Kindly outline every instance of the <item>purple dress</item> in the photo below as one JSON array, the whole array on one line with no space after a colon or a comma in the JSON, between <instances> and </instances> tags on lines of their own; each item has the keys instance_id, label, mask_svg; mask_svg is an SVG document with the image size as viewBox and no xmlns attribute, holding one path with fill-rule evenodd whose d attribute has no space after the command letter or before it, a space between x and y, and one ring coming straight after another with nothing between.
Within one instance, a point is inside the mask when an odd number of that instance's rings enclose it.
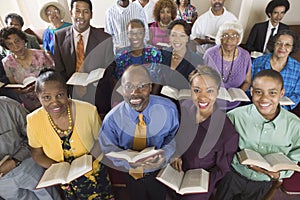
<instances>
[{"instance_id":1,"label":"purple dress","mask_svg":"<svg viewBox=\"0 0 300 200\"><path fill-rule=\"evenodd\" d=\"M216 109L211 116L201 123L196 123L195 118L197 109L191 100L186 100L181 102L181 122L179 130L176 136L176 141L177 145L176 154L181 156L183 162L182 166L184 171L191 169L202 168L206 170L210 173L209 182L209 188L207 193L193 194L178 196L178 199L191 200L208 200L215 187L216 183L230 170L230 166L235 152L237 151L238 145L238 140L239 136L231 122L224 112Z\"/></svg>"},{"instance_id":2,"label":"purple dress","mask_svg":"<svg viewBox=\"0 0 300 200\"><path fill-rule=\"evenodd\" d=\"M160 48L160 46L156 44L158 43L162 43L169 44L169 39L168 30L163 30L159 27L158 22L154 22L150 27L151 43L151 45L155 46L159 48Z\"/></svg>"},{"instance_id":3,"label":"purple dress","mask_svg":"<svg viewBox=\"0 0 300 200\"><path fill-rule=\"evenodd\" d=\"M252 66L250 54L245 50L240 47L237 47L239 52L237 57L234 61L233 66L231 61L223 61L223 76L226 81L227 79L227 82L223 82L223 87L227 88L225 89L232 88L238 88L242 85L246 78L247 73L248 73ZM207 65L216 69L220 74L222 77L222 57L219 51L220 47L220 45L216 45L216 46L209 48L204 55L204 61ZM241 103L239 102L227 102L227 109L231 109L236 107ZM231 67L232 64L232 69Z\"/></svg>"}]
</instances>

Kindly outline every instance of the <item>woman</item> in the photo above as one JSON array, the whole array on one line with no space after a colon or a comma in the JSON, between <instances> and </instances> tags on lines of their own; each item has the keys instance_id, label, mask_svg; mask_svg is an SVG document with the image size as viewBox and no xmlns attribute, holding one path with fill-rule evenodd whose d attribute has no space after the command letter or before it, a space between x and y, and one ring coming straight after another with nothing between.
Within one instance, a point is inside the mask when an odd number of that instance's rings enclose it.
<instances>
[{"instance_id":1,"label":"woman","mask_svg":"<svg viewBox=\"0 0 300 200\"><path fill-rule=\"evenodd\" d=\"M103 78L99 82L97 86L95 98L95 104L102 119L111 109L112 98L114 89L117 83L120 79L124 72L126 68L133 64L142 64L149 70L152 82L157 83L161 82L161 73L158 64L161 63L162 57L161 52L156 48L150 45L146 45L144 42L145 32L145 25L141 20L137 19L132 19L127 25L126 29L128 37L130 42L130 46L119 49L116 53L116 64L115 68L110 67L106 69ZM115 94L113 102L118 102L123 99L122 97L117 94ZM154 84L152 91L155 94L159 93L159 89L158 85ZM104 95L107 98L103 98Z\"/></svg>"},{"instance_id":2,"label":"woman","mask_svg":"<svg viewBox=\"0 0 300 200\"><path fill-rule=\"evenodd\" d=\"M49 168L52 164L65 161L71 163L74 159L83 155L91 153L95 159L93 163L93 170L67 184L61 185L67 199L113 199L110 183L104 167L97 158L99 153L95 151L99 146L97 139L101 123L96 108L88 103L69 99L67 95L67 86L64 80L60 74L52 70L43 70L37 79L35 85L35 91L43 107L36 110L27 116L27 133L31 149L32 157L36 163L45 168Z\"/></svg>"},{"instance_id":3,"label":"woman","mask_svg":"<svg viewBox=\"0 0 300 200\"><path fill-rule=\"evenodd\" d=\"M170 85L176 88L180 89L185 88L189 88L188 77L190 73L194 70L197 65L201 65L204 63L202 57L195 53L190 50L188 46L189 41L189 37L191 33L189 24L183 20L175 20L168 26L169 32L169 42L172 47L162 50L162 55L163 57L162 64L167 67L163 67L163 75L166 81L165 85ZM184 77L185 79L181 78ZM178 76L181 75L181 77Z\"/></svg>"},{"instance_id":4,"label":"woman","mask_svg":"<svg viewBox=\"0 0 300 200\"><path fill-rule=\"evenodd\" d=\"M294 109L298 106L299 110L300 94L300 63L291 57L290 55L297 50L298 39L296 35L293 31L289 30L282 30L272 39L270 47L271 54L267 54L257 58L253 62L253 76L260 71L264 69L272 69L279 72L282 76L284 81L285 96L289 97L296 105L285 106L286 109L290 110Z\"/></svg>"},{"instance_id":5,"label":"woman","mask_svg":"<svg viewBox=\"0 0 300 200\"><path fill-rule=\"evenodd\" d=\"M216 68L219 72L221 76L225 89L232 88L241 88L244 92L250 87L251 79L251 58L249 53L245 50L238 46L241 42L243 37L243 28L241 24L237 21L233 21L224 23L219 29L217 33L216 40L216 46L210 48L205 52L204 57L205 63L209 66ZM227 105L225 109L229 110L236 107L241 103L238 101L234 102L227 102Z\"/></svg>"},{"instance_id":6,"label":"woman","mask_svg":"<svg viewBox=\"0 0 300 200\"><path fill-rule=\"evenodd\" d=\"M192 100L186 100L181 103L181 124L178 132L176 138L177 147L174 161L170 164L179 171L186 171L190 169L202 168L210 173L208 193L183 195L177 197L178 199L191 200L208 200L214 189L216 184L230 169L230 165L234 154L237 150L239 136L234 127L224 112L219 110L216 104L216 100L221 83L221 79L217 71L209 67L205 66L193 71L190 75L191 92Z\"/></svg>"},{"instance_id":7,"label":"woman","mask_svg":"<svg viewBox=\"0 0 300 200\"><path fill-rule=\"evenodd\" d=\"M172 21L176 18L177 12L177 7L174 1L172 0L160 0L156 2L153 12L153 14L155 21L150 27L150 39L149 43L160 48L167 46L168 46L169 42L168 29L168 27Z\"/></svg>"},{"instance_id":8,"label":"woman","mask_svg":"<svg viewBox=\"0 0 300 200\"><path fill-rule=\"evenodd\" d=\"M190 0L176 0L176 3L178 7L177 10L177 15L176 19L182 19L186 21L186 22L191 24L192 26L196 20L198 16L197 12L196 7L190 4Z\"/></svg>"},{"instance_id":9,"label":"woman","mask_svg":"<svg viewBox=\"0 0 300 200\"><path fill-rule=\"evenodd\" d=\"M26 36L22 31L17 29L13 27L8 27L4 28L0 31L0 45L12 52L2 60L5 72L8 78L10 83L22 84L25 78L32 76L37 77L41 69L45 67L54 67L54 62L51 56L42 50L28 49L24 46L27 41ZM15 92L17 92L21 100L29 111L33 111L35 109L40 106L40 104L34 92L34 85L30 85L21 89L16 89Z\"/></svg>"},{"instance_id":10,"label":"woman","mask_svg":"<svg viewBox=\"0 0 300 200\"><path fill-rule=\"evenodd\" d=\"M50 26L44 31L43 36L43 48L48 51L52 53L53 56L54 54L54 33L58 30L69 26L73 24L66 22L62 21L65 15L65 10L63 6L60 3L56 2L49 2L45 4L44 4L40 11L40 16L45 22L50 23Z\"/></svg>"}]
</instances>

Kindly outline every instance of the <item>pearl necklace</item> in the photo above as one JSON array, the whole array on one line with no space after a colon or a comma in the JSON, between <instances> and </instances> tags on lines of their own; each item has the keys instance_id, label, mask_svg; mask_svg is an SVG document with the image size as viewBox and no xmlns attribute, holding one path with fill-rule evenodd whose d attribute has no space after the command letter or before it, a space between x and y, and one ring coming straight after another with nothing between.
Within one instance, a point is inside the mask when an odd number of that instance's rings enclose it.
<instances>
[{"instance_id":1,"label":"pearl necklace","mask_svg":"<svg viewBox=\"0 0 300 200\"><path fill-rule=\"evenodd\" d=\"M160 21L159 20L159 25L162 27L167 27L172 23L172 19L168 24L164 24Z\"/></svg>"},{"instance_id":2,"label":"pearl necklace","mask_svg":"<svg viewBox=\"0 0 300 200\"><path fill-rule=\"evenodd\" d=\"M69 123L68 129L66 130L62 130L57 127L54 123L50 115L48 114L50 113L47 113L49 121L52 127L59 136L64 135L62 136L66 136L72 133L73 129L72 123L73 125L70 109L70 108L68 105L67 111Z\"/></svg>"}]
</instances>

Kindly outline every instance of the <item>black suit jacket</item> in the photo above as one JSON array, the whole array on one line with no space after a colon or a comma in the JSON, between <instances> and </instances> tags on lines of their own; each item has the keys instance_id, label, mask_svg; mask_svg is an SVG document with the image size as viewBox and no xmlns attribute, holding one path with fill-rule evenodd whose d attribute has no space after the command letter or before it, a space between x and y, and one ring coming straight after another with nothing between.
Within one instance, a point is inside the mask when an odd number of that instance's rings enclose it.
<instances>
[{"instance_id":1,"label":"black suit jacket","mask_svg":"<svg viewBox=\"0 0 300 200\"><path fill-rule=\"evenodd\" d=\"M254 51L263 52L263 49L265 41L269 21L265 21L265 22L258 23L253 26L250 33L247 41L245 47L249 52ZM289 29L290 28L286 25L282 23L279 23L278 32L281 30L285 29Z\"/></svg>"},{"instance_id":2,"label":"black suit jacket","mask_svg":"<svg viewBox=\"0 0 300 200\"><path fill-rule=\"evenodd\" d=\"M91 26L88 41L85 52L84 63L84 71L88 73L93 70L97 68L107 68L114 60L112 37L101 29L92 27ZM55 46L54 53L55 69L59 72L68 80L72 75L75 71L76 67L76 51L73 36L73 25L64 29L55 32ZM95 90L96 88L92 83L88 87L88 93L83 97L78 99L94 103Z\"/></svg>"}]
</instances>

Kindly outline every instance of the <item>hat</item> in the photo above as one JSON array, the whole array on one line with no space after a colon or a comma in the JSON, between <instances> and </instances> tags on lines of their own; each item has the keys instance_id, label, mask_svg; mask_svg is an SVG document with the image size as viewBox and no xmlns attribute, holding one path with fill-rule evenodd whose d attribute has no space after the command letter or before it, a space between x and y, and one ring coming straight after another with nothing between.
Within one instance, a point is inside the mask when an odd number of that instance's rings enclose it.
<instances>
[{"instance_id":1,"label":"hat","mask_svg":"<svg viewBox=\"0 0 300 200\"><path fill-rule=\"evenodd\" d=\"M50 23L50 22L47 15L46 16L46 11L45 13L46 9L50 6L53 6L57 8L60 12L60 13L62 20L65 16L65 9L60 3L56 2L49 2L45 4L44 4L40 10L40 15L41 19L42 19L47 22Z\"/></svg>"}]
</instances>

